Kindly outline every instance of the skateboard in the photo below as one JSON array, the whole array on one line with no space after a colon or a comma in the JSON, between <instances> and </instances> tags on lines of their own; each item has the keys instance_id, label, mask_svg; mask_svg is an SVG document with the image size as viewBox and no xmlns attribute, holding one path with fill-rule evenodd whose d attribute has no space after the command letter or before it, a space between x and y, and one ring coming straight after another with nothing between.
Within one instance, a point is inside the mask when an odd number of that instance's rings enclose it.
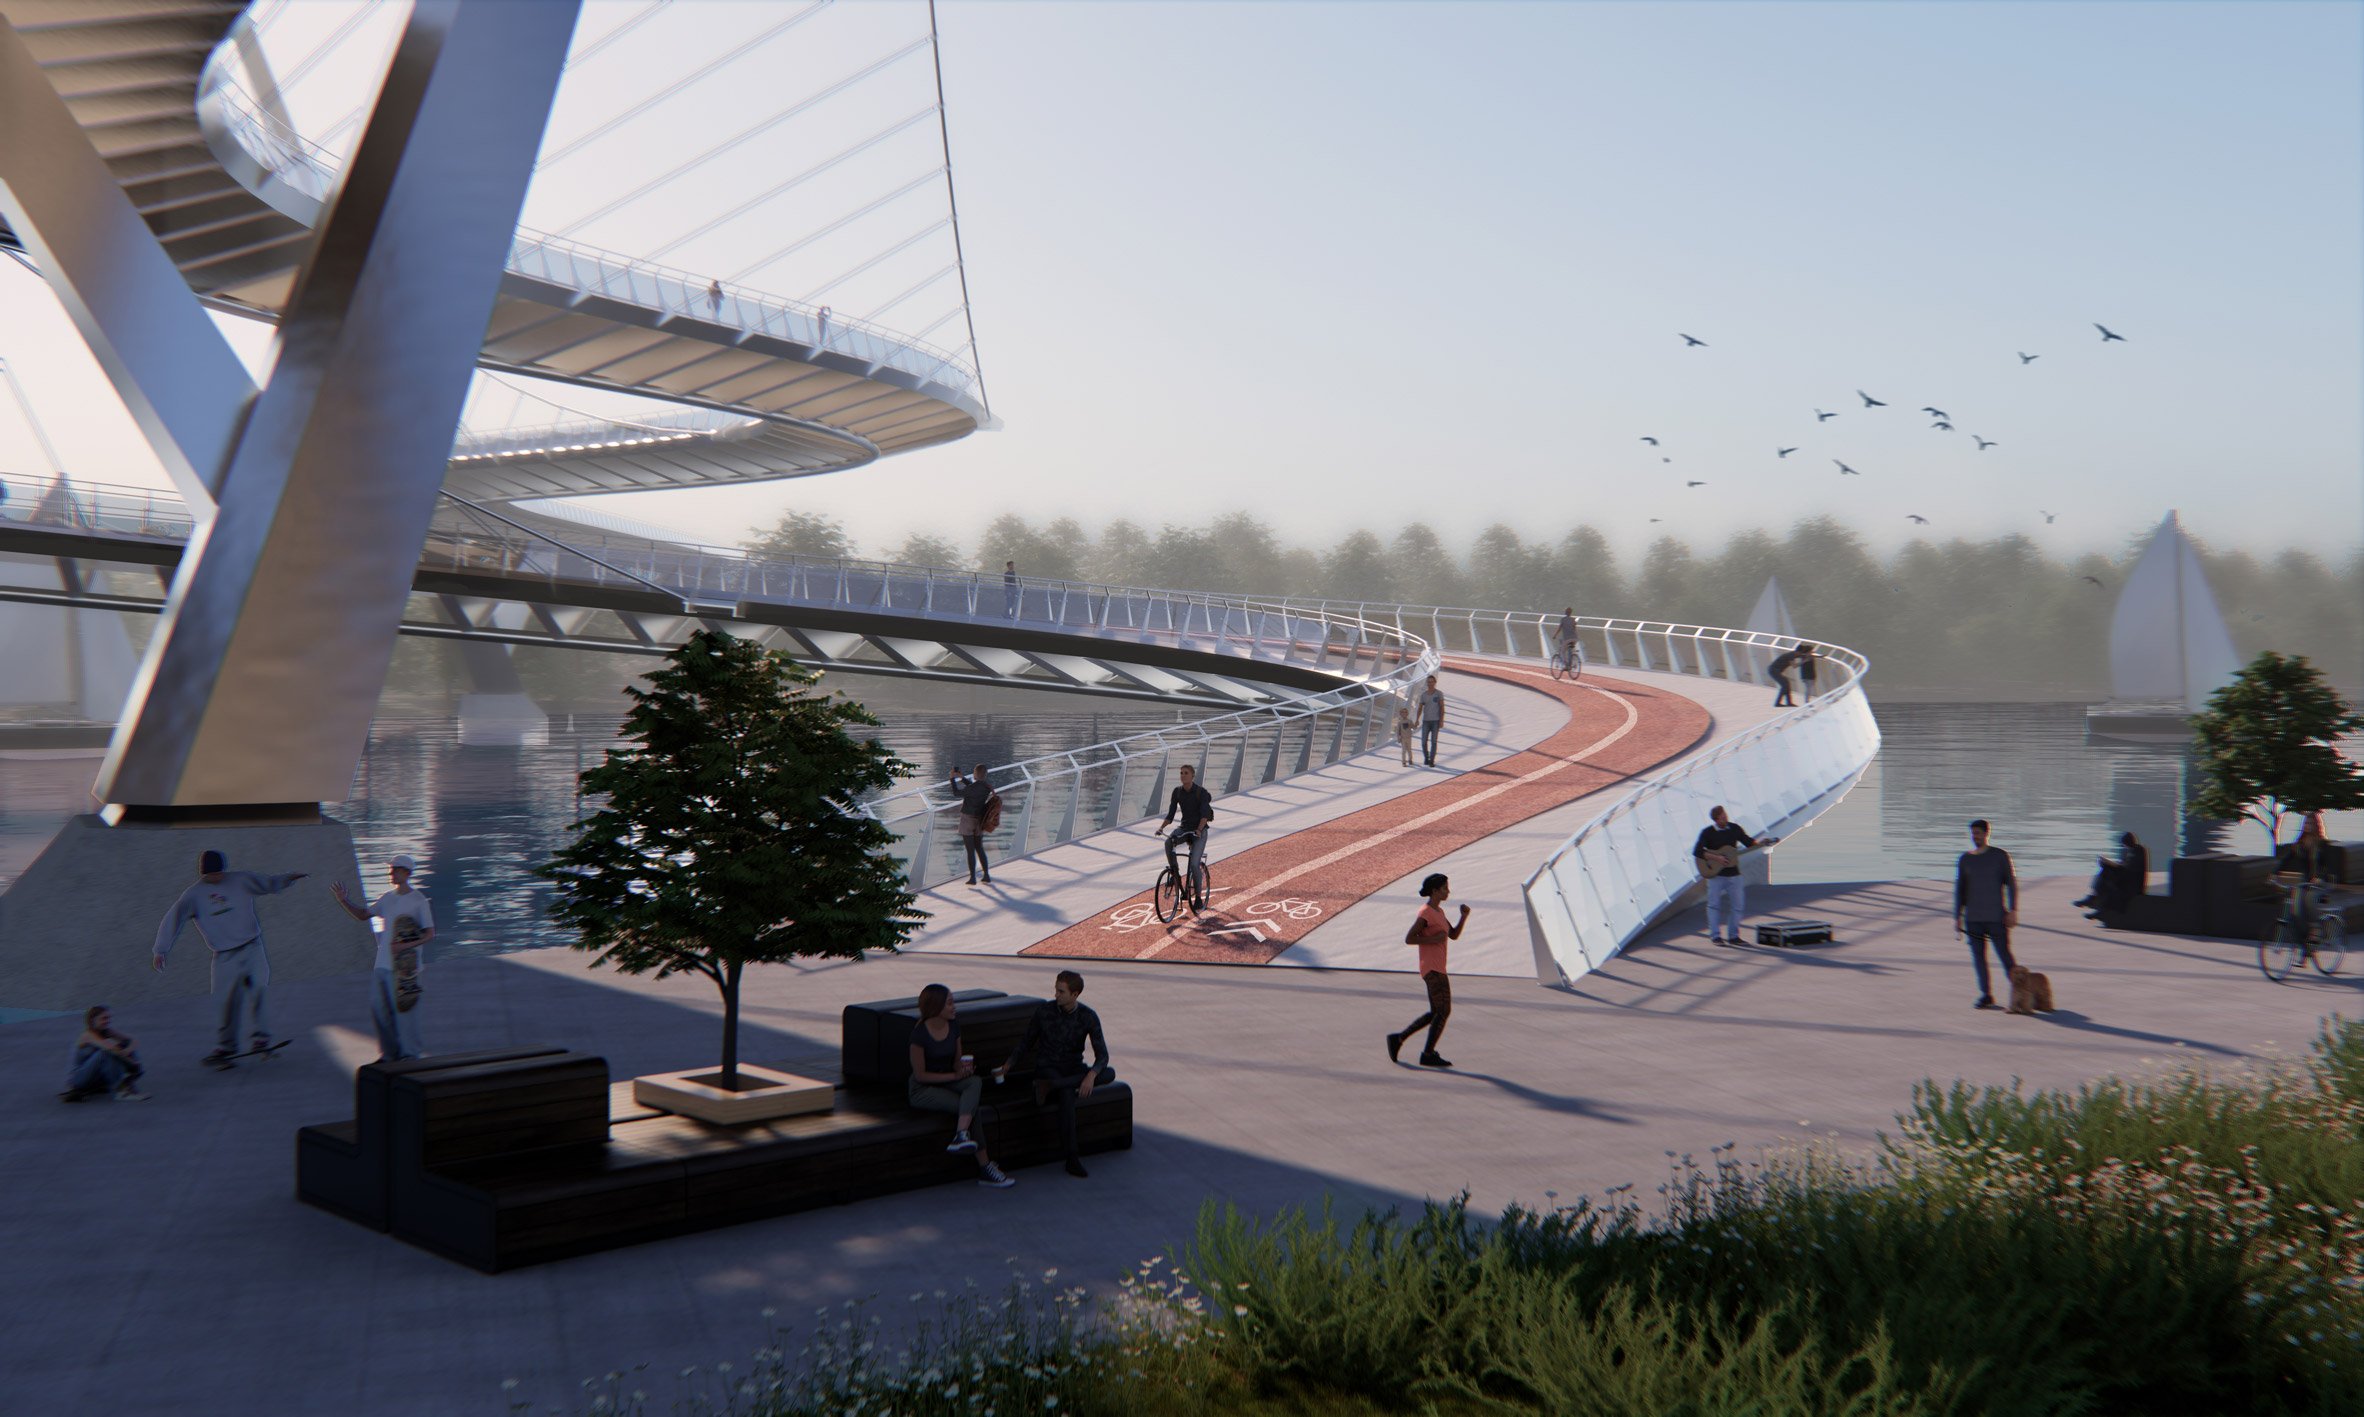
<instances>
[{"instance_id":1,"label":"skateboard","mask_svg":"<svg viewBox=\"0 0 2364 1417\"><path fill-rule=\"evenodd\" d=\"M415 1008L422 993L420 978L420 950L417 943L422 933L411 916L397 917L394 923L396 949L393 958L393 971L396 990L396 1007L398 1012L408 1012Z\"/></svg>"},{"instance_id":2,"label":"skateboard","mask_svg":"<svg viewBox=\"0 0 2364 1417\"><path fill-rule=\"evenodd\" d=\"M257 1057L270 1058L292 1043L294 1039L281 1039L259 1048L252 1048L217 1059L210 1057L201 1060L208 1066L218 1071L227 1071L234 1068L238 1060Z\"/></svg>"}]
</instances>

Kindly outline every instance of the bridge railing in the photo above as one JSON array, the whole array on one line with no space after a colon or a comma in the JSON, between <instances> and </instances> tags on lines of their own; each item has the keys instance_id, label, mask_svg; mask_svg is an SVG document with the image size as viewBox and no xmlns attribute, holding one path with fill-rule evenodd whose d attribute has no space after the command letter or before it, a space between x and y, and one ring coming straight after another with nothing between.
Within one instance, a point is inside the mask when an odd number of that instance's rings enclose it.
<instances>
[{"instance_id":1,"label":"bridge railing","mask_svg":"<svg viewBox=\"0 0 2364 1417\"><path fill-rule=\"evenodd\" d=\"M1364 677L1338 689L988 769L988 779L1004 799L1001 828L986 838L987 856L995 861L1020 856L1160 813L1185 763L1218 795L1231 794L1329 765L1370 749L1387 727L1394 706L1439 665L1435 650L1384 625L1318 612L1238 601L1221 613L1300 638L1308 655L1353 654ZM898 834L898 856L917 889L937 885L965 870L964 852L957 838L959 800L949 784L926 784L879 796L863 808Z\"/></svg>"}]
</instances>

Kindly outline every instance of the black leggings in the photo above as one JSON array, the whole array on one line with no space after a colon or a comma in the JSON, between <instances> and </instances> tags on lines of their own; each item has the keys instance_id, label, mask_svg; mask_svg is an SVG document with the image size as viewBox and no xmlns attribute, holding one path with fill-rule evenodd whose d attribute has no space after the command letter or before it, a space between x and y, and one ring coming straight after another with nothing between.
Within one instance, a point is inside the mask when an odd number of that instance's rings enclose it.
<instances>
[{"instance_id":1,"label":"black leggings","mask_svg":"<svg viewBox=\"0 0 2364 1417\"><path fill-rule=\"evenodd\" d=\"M981 832L976 835L965 835L961 837L969 872L973 880L981 870L989 881L990 874Z\"/></svg>"},{"instance_id":2,"label":"black leggings","mask_svg":"<svg viewBox=\"0 0 2364 1417\"><path fill-rule=\"evenodd\" d=\"M1449 978L1442 970L1427 973L1422 976L1429 1000L1429 1009L1405 1027L1400 1036L1407 1038L1425 1026L1428 1030L1423 1052L1433 1053L1450 1016L1452 1007Z\"/></svg>"},{"instance_id":3,"label":"black leggings","mask_svg":"<svg viewBox=\"0 0 2364 1417\"><path fill-rule=\"evenodd\" d=\"M1080 1160L1076 1115L1079 1087L1090 1071L1080 1069L1071 1073L1053 1068L1037 1072L1035 1083L1046 1095L1056 1095L1061 1114L1061 1135L1068 1160ZM1114 1068L1103 1066L1098 1069L1094 1087L1104 1086L1114 1082Z\"/></svg>"}]
</instances>

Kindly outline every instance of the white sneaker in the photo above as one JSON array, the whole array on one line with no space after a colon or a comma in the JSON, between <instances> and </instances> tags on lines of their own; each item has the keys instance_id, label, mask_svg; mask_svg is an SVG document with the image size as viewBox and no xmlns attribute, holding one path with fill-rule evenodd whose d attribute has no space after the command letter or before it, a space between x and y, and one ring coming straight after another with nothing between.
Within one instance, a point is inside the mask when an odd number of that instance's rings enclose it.
<instances>
[{"instance_id":1,"label":"white sneaker","mask_svg":"<svg viewBox=\"0 0 2364 1417\"><path fill-rule=\"evenodd\" d=\"M959 1130L946 1148L946 1152L955 1154L972 1152L977 1149L977 1144L965 1130Z\"/></svg>"},{"instance_id":2,"label":"white sneaker","mask_svg":"<svg viewBox=\"0 0 2364 1417\"><path fill-rule=\"evenodd\" d=\"M988 1188L1003 1189L1014 1187L1015 1180L1002 1171L997 1164L988 1163L982 1169L978 1184Z\"/></svg>"},{"instance_id":3,"label":"white sneaker","mask_svg":"<svg viewBox=\"0 0 2364 1417\"><path fill-rule=\"evenodd\" d=\"M115 1091L114 1095L116 1100L120 1102L128 1102L149 1100L151 1095L140 1091L128 1084Z\"/></svg>"}]
</instances>

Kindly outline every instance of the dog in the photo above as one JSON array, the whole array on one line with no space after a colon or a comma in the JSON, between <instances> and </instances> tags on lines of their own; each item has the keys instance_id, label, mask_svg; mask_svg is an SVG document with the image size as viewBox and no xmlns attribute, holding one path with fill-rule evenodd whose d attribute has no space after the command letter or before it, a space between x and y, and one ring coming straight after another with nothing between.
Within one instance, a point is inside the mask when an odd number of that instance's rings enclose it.
<instances>
[{"instance_id":1,"label":"dog","mask_svg":"<svg viewBox=\"0 0 2364 1417\"><path fill-rule=\"evenodd\" d=\"M2008 1012L2027 1015L2053 1012L2055 1006L2048 976L2031 970L2022 965L2015 965L2011 971L2011 995Z\"/></svg>"}]
</instances>

